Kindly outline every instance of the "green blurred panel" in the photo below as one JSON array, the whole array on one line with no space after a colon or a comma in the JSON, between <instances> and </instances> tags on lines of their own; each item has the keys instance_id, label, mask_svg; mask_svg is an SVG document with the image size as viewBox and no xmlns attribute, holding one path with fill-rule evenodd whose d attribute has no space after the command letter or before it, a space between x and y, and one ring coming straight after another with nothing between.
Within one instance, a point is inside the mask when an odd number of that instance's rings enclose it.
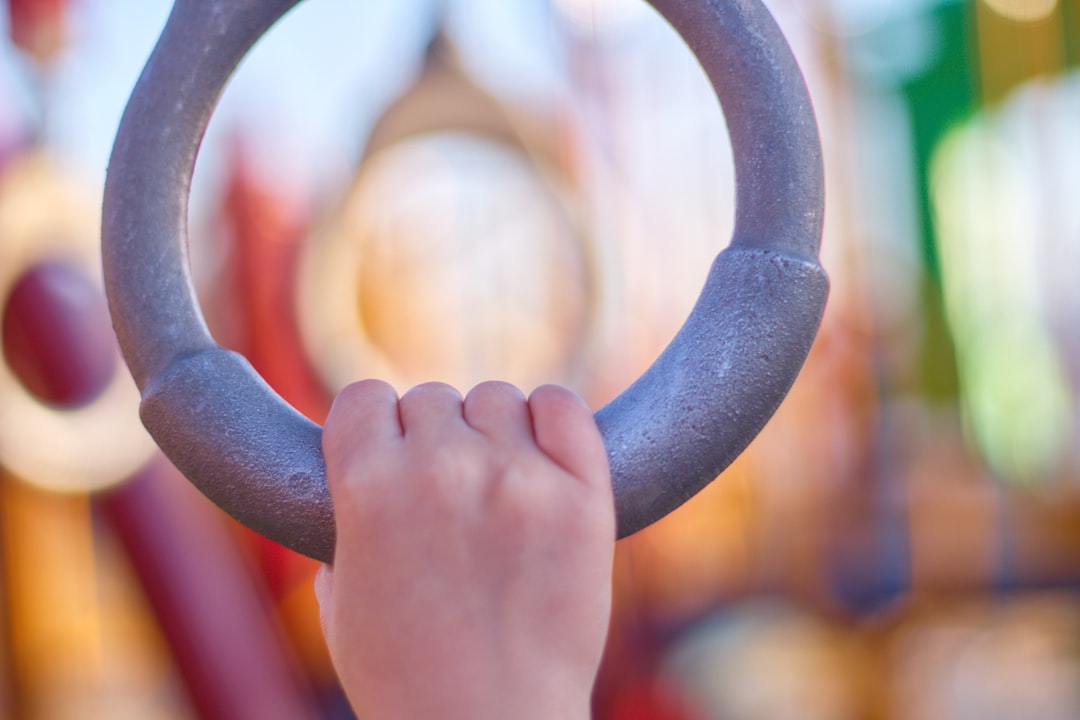
<instances>
[{"instance_id":1,"label":"green blurred panel","mask_svg":"<svg viewBox=\"0 0 1080 720\"><path fill-rule=\"evenodd\" d=\"M926 270L921 289L924 331L919 356L919 374L923 393L930 398L948 400L959 394L954 348L945 317L941 285L941 272L932 213L928 179L930 159L941 137L955 124L971 114L977 105L977 90L973 75L973 60L976 55L972 6L968 3L949 2L935 7L929 15L935 46L929 62L919 73L905 79L900 89L908 107L912 133L912 146L918 184L915 195L922 254Z\"/></svg>"},{"instance_id":2,"label":"green blurred panel","mask_svg":"<svg viewBox=\"0 0 1080 720\"><path fill-rule=\"evenodd\" d=\"M949 401L960 395L954 338L945 315L939 229L935 223L930 187L930 170L933 157L949 131L971 119L980 110L996 107L1020 86L1034 79L1057 75L1080 64L1080 0L1058 0L1051 11L1034 21L1019 21L1004 14L1014 7L1016 14L1036 12L1039 3L1032 0L942 0L919 12L897 13L894 20L871 33L852 39L853 71L885 90L897 93L907 109L914 173L916 226L925 273L920 290L923 335L919 358L920 390L927 399Z\"/></svg>"}]
</instances>

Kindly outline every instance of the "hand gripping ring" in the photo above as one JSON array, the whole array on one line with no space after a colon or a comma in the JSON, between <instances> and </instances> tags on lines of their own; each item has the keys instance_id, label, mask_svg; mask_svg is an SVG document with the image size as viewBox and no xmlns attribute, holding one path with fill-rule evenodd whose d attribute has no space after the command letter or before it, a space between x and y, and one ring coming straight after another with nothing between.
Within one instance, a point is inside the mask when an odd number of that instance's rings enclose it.
<instances>
[{"instance_id":1,"label":"hand gripping ring","mask_svg":"<svg viewBox=\"0 0 1080 720\"><path fill-rule=\"evenodd\" d=\"M649 0L687 42L707 72L725 112L735 159L737 212L733 241L716 259L697 303L678 335L640 379L596 414L611 461L620 538L668 514L715 478L758 433L788 391L804 361L823 313L829 283L817 259L823 219L823 180L820 145L810 100L798 66L774 19L758 0ZM142 394L141 416L148 430L175 465L214 502L245 525L286 546L323 562L333 559L334 525L320 444L321 430L277 397L242 356L220 348L211 337L195 299L186 252L187 204L197 151L220 93L237 64L263 33L299 0L178 0L123 114L107 177L103 213L103 259L110 307L122 351Z\"/></svg>"}]
</instances>

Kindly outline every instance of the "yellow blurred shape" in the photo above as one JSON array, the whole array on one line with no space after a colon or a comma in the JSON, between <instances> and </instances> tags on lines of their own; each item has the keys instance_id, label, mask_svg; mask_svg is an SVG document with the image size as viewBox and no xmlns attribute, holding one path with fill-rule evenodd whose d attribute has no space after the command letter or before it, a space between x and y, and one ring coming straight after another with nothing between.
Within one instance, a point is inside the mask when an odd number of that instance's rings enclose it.
<instances>
[{"instance_id":1,"label":"yellow blurred shape","mask_svg":"<svg viewBox=\"0 0 1080 720\"><path fill-rule=\"evenodd\" d=\"M1057 8L1059 0L984 0L985 4L997 13L1011 20L1018 22L1035 22L1047 19Z\"/></svg>"},{"instance_id":2,"label":"yellow blurred shape","mask_svg":"<svg viewBox=\"0 0 1080 720\"><path fill-rule=\"evenodd\" d=\"M1040 189L1021 148L1009 142L1006 129L992 116L980 115L954 130L941 143L931 161L931 192L938 229L946 306L955 341L968 429L991 466L1005 478L1026 483L1046 479L1062 459L1072 427L1069 384L1060 354L1046 321L1043 273L1039 265Z\"/></svg>"},{"instance_id":3,"label":"yellow blurred shape","mask_svg":"<svg viewBox=\"0 0 1080 720\"><path fill-rule=\"evenodd\" d=\"M914 616L894 634L889 643L887 658L890 672L891 716L908 720L1011 720L1015 718L1072 718L1080 711L1078 684L1077 642L1078 617L1074 601L1066 594L1032 594L987 603L973 602L930 609L922 617Z\"/></svg>"},{"instance_id":4,"label":"yellow blurred shape","mask_svg":"<svg viewBox=\"0 0 1080 720\"><path fill-rule=\"evenodd\" d=\"M745 461L739 460L721 477L676 511L616 546L620 557L616 578L617 592L633 592L637 601L646 603L655 612L669 618L692 617L715 604L718 600L743 593L749 581L752 538L756 531L755 522L760 513L759 500Z\"/></svg>"},{"instance_id":5,"label":"yellow blurred shape","mask_svg":"<svg viewBox=\"0 0 1080 720\"><path fill-rule=\"evenodd\" d=\"M102 653L89 500L86 496L49 494L0 475L0 530L2 536L11 648L19 716L34 720L92 718L99 708L94 701L95 689L99 683Z\"/></svg>"},{"instance_id":6,"label":"yellow blurred shape","mask_svg":"<svg viewBox=\"0 0 1080 720\"><path fill-rule=\"evenodd\" d=\"M588 263L571 221L545 181L522 153L502 144L464 133L442 132L399 143L381 151L364 167L340 217L324 236L307 275L320 298L307 310L304 325L316 361L331 386L338 387L362 377L385 377L401 389L436 378L464 390L485 379L503 379L527 389L548 381L565 382L584 335L588 302Z\"/></svg>"},{"instance_id":7,"label":"yellow blurred shape","mask_svg":"<svg viewBox=\"0 0 1080 720\"><path fill-rule=\"evenodd\" d=\"M675 644L663 667L702 712L702 717L729 720L850 720L859 717L869 663L856 638L839 626L781 601L759 600L729 607L699 624Z\"/></svg>"},{"instance_id":8,"label":"yellow blurred shape","mask_svg":"<svg viewBox=\"0 0 1080 720\"><path fill-rule=\"evenodd\" d=\"M103 544L92 521L91 502L87 495L50 493L0 472L0 548L2 552L15 717L21 720L175 720L191 716L184 697L175 683L165 647L126 564L112 545Z\"/></svg>"}]
</instances>

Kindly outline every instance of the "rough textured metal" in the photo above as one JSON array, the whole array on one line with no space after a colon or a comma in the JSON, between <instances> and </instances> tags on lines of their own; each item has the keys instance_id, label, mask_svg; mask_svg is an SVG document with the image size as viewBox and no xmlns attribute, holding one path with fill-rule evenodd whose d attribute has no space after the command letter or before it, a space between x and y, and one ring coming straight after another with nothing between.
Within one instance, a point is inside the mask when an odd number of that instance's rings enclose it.
<instances>
[{"instance_id":1,"label":"rough textured metal","mask_svg":"<svg viewBox=\"0 0 1080 720\"><path fill-rule=\"evenodd\" d=\"M795 61L774 20L758 0L650 0L690 45L714 85L727 119L736 162L737 216L732 245L718 256L699 301L678 336L643 377L597 414L611 461L621 537L662 517L706 485L741 452L772 414L797 376L819 324L827 293L827 280L817 261L823 215L823 185L819 141L808 94ZM333 558L334 530L318 429L278 398L241 357L219 348L210 336L194 297L186 254L187 203L196 153L217 98L238 62L264 31L299 0L179 0L136 88L120 125L107 179L103 220L103 253L110 304L121 347L143 395L142 417L152 435L186 476L225 511L272 539L321 561Z\"/></svg>"}]
</instances>

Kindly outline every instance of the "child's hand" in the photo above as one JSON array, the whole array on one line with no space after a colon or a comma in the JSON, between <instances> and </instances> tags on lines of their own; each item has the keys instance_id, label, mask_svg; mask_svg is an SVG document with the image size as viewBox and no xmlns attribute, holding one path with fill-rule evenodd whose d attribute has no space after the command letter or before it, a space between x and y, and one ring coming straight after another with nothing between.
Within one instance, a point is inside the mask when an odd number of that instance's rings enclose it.
<instances>
[{"instance_id":1,"label":"child's hand","mask_svg":"<svg viewBox=\"0 0 1080 720\"><path fill-rule=\"evenodd\" d=\"M585 720L608 625L615 526L612 491L604 446L589 408L571 392L551 385L537 389L528 400L514 387L500 383L479 384L464 401L449 385L423 384L398 399L389 384L367 380L345 389L337 398L324 428L323 445L337 528L335 564L322 570L316 585L328 646L346 693L362 717L377 720L457 719L468 720Z\"/></svg>"}]
</instances>

